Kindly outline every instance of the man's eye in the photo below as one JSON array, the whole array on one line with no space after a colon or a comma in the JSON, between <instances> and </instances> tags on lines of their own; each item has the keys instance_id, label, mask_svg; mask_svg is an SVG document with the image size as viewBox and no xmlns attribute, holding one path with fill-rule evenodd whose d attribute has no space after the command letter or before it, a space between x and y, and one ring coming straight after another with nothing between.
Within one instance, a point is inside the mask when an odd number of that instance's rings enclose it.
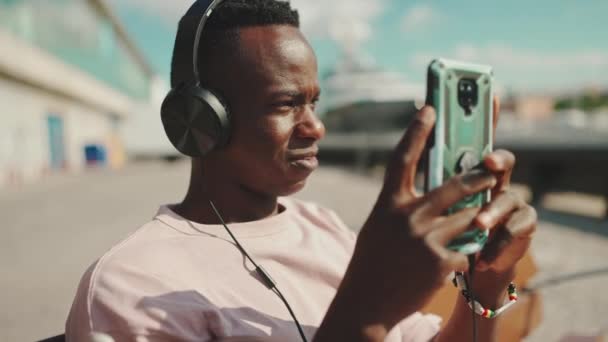
<instances>
[{"instance_id":1,"label":"man's eye","mask_svg":"<svg viewBox=\"0 0 608 342\"><path fill-rule=\"evenodd\" d=\"M290 109L296 107L297 105L295 101L283 101L276 104L274 105L278 108L283 109Z\"/></svg>"}]
</instances>

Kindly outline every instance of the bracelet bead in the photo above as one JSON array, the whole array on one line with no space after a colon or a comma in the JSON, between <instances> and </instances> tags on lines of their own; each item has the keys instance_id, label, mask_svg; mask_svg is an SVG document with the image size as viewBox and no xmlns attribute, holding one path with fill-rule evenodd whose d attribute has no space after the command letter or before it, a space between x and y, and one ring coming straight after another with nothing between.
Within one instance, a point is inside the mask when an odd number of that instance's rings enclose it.
<instances>
[{"instance_id":1,"label":"bracelet bead","mask_svg":"<svg viewBox=\"0 0 608 342\"><path fill-rule=\"evenodd\" d=\"M508 297L509 301L499 308L495 310L488 309L484 308L481 304L471 297L470 292L465 281L463 273L459 272L456 272L453 282L456 287L460 290L463 296L466 300L470 308L475 311L478 315L490 319L498 316L504 312L508 309L517 301L518 297L515 284L510 283L507 289Z\"/></svg>"}]
</instances>

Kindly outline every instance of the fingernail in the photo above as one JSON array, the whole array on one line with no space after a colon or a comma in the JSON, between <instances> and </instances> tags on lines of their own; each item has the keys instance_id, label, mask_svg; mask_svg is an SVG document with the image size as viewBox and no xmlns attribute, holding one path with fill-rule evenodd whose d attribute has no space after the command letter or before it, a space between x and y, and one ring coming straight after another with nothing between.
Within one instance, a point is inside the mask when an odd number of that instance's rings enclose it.
<instances>
[{"instance_id":1,"label":"fingernail","mask_svg":"<svg viewBox=\"0 0 608 342\"><path fill-rule=\"evenodd\" d=\"M501 167L501 161L500 157L494 154L491 154L487 156L486 162L489 163L488 167L490 167L492 169L500 169Z\"/></svg>"},{"instance_id":2,"label":"fingernail","mask_svg":"<svg viewBox=\"0 0 608 342\"><path fill-rule=\"evenodd\" d=\"M432 107L424 107L417 113L418 120L420 120L423 124L427 125L434 124L435 118L435 116Z\"/></svg>"},{"instance_id":3,"label":"fingernail","mask_svg":"<svg viewBox=\"0 0 608 342\"><path fill-rule=\"evenodd\" d=\"M496 177L492 175L492 178L490 188L492 188L496 186L497 185L497 181Z\"/></svg>"},{"instance_id":4,"label":"fingernail","mask_svg":"<svg viewBox=\"0 0 608 342\"><path fill-rule=\"evenodd\" d=\"M485 170L474 170L469 171L465 173L462 179L465 184L470 185L474 185L479 182L484 181L490 182L493 187L496 183L496 178L492 174Z\"/></svg>"},{"instance_id":5,"label":"fingernail","mask_svg":"<svg viewBox=\"0 0 608 342\"><path fill-rule=\"evenodd\" d=\"M483 212L478 215L477 218L478 223L484 228L490 228L492 223L492 216L487 212Z\"/></svg>"}]
</instances>

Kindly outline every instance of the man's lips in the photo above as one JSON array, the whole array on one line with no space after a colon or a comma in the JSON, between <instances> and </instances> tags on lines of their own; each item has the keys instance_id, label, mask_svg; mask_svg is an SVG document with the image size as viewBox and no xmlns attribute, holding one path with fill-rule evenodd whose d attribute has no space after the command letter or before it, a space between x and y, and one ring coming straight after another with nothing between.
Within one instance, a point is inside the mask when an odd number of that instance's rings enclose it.
<instances>
[{"instance_id":1,"label":"man's lips","mask_svg":"<svg viewBox=\"0 0 608 342\"><path fill-rule=\"evenodd\" d=\"M316 157L318 152L318 148L316 147L311 149L288 153L287 158L290 164L294 166L308 171L312 171L318 167L318 161Z\"/></svg>"},{"instance_id":2,"label":"man's lips","mask_svg":"<svg viewBox=\"0 0 608 342\"><path fill-rule=\"evenodd\" d=\"M316 158L318 152L318 148L313 148L315 149L304 150L306 151L292 152L287 154L287 159L290 161L303 160Z\"/></svg>"}]
</instances>

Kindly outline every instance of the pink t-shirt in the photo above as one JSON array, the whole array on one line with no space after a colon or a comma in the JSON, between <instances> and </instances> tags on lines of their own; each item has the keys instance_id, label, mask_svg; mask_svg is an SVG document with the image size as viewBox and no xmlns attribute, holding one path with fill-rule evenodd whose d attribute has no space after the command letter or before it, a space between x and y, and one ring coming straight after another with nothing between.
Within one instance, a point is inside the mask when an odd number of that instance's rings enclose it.
<instances>
[{"instance_id":1,"label":"pink t-shirt","mask_svg":"<svg viewBox=\"0 0 608 342\"><path fill-rule=\"evenodd\" d=\"M234 336L270 336L277 341L300 341L298 331L284 304L254 275L252 266L244 257L221 225L204 225L189 221L178 215L167 206L162 206L154 219L137 230L128 238L110 250L87 270L81 281L66 324L67 341L87 341L91 331L107 333L117 341L205 341ZM312 203L290 198L278 198L285 210L270 218L251 222L228 224L232 231L255 261L266 269L291 305L307 336L311 340L334 296L350 259L355 243L355 234L347 228L334 212ZM416 313L406 319L391 331L386 341L428 341L438 332L440 320L437 316Z\"/></svg>"}]
</instances>

